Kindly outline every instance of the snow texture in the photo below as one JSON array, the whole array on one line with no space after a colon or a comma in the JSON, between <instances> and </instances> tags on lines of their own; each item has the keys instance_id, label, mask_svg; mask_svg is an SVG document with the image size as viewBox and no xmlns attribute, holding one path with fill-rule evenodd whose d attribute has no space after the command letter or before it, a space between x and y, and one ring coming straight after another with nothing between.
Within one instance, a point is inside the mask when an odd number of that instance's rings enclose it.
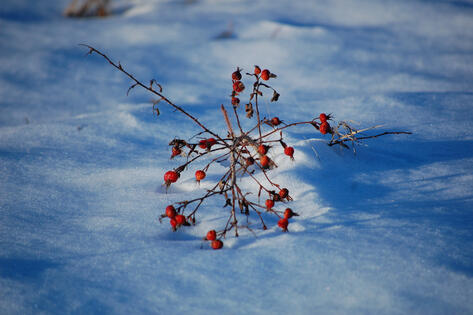
<instances>
[{"instance_id":1,"label":"snow texture","mask_svg":"<svg viewBox=\"0 0 473 315\"><path fill-rule=\"evenodd\" d=\"M70 0L29 1L25 0L3 0L0 9L0 314L438 314L473 314L473 0L425 0L361 1L338 0L240 0L112 0L113 15L107 18L71 19L60 15ZM154 78L163 85L165 95L223 135L226 129L218 106L229 103L230 75L238 65L249 71L256 63L279 75L271 84L282 94L278 103L261 102L262 114L291 122L317 116L321 112L333 113L337 120L352 120L361 127L384 124L384 130L412 130L413 135L387 136L364 142L353 156L352 151L326 146L321 140L328 139L309 127L293 128L286 140L296 148L295 163L275 152L272 156L281 166L273 173L275 181L285 183L295 200L290 207L302 215L289 224L290 233L281 233L274 218L268 217L268 231L258 229L258 217L250 216L257 237L247 231L238 238L228 237L222 250L213 252L201 239L210 228L222 229L228 216L220 198L211 199L201 207L196 225L173 233L166 221L159 225L158 218L167 204L196 196L216 181L224 166L213 167L199 188L190 169L167 193L162 186L163 173L179 164L170 160L168 143L173 137L188 138L200 130L193 123L163 105L159 119L151 112L151 95L135 88L127 98L126 92L131 81L97 55L88 56L80 43L90 44L108 54L144 82Z\"/></svg>"}]
</instances>

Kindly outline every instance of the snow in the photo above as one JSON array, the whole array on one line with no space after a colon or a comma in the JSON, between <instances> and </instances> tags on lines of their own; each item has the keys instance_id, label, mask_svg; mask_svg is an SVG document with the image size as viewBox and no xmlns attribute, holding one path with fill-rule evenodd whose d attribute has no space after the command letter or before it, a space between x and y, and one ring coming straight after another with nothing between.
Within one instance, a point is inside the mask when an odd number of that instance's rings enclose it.
<instances>
[{"instance_id":1,"label":"snow","mask_svg":"<svg viewBox=\"0 0 473 315\"><path fill-rule=\"evenodd\" d=\"M473 141L473 2L441 0L354 1L344 0L256 1L112 0L115 15L104 19L67 19L61 15L69 0L32 1L4 0L0 10L0 314L126 313L194 314L473 314ZM295 163L275 152L270 154L280 167L272 175L276 182L285 183L294 199L290 207L301 215L291 221L288 233L281 233L275 218L267 217L268 231L258 230L258 217L250 217L256 236L244 229L239 238L228 236L221 251L212 251L201 239L210 228L222 229L228 216L219 197L202 204L195 226L172 232L166 221L157 221L167 204L197 196L218 179L226 165L212 167L202 185L195 184L192 171L184 172L180 180L167 191L162 186L163 173L179 164L170 158L169 141L175 137L186 139L201 131L186 118L160 104L161 116L152 115L151 95L137 88L125 95L131 81L97 55L87 56L82 42L98 48L146 83L154 77L164 88L164 94L222 135L226 128L219 109L221 103L229 105L230 75L237 66L252 70L254 63L270 69L279 76L272 83L282 96L277 104L262 100L262 113L268 117L275 115L288 122L309 119L322 112L333 113L336 120L351 120L360 127L384 124L383 130L408 130L414 135L387 136L367 141L357 148L357 154L324 145L322 136L310 127L292 128L285 140L296 148ZM256 187L247 179L241 185L249 190Z\"/></svg>"}]
</instances>

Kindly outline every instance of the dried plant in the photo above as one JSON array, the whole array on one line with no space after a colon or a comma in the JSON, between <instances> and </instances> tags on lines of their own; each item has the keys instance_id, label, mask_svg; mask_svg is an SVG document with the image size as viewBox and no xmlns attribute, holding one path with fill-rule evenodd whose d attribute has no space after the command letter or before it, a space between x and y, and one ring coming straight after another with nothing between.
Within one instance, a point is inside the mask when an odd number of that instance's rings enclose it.
<instances>
[{"instance_id":1,"label":"dried plant","mask_svg":"<svg viewBox=\"0 0 473 315\"><path fill-rule=\"evenodd\" d=\"M63 14L68 17L91 17L95 16L102 17L108 16L110 13L109 8L110 0L72 0L71 2L65 10Z\"/></svg>"},{"instance_id":2,"label":"dried plant","mask_svg":"<svg viewBox=\"0 0 473 315\"><path fill-rule=\"evenodd\" d=\"M177 201L166 208L160 219L168 218L173 230L196 223L196 213L207 199L217 196L223 196L225 207L229 209L228 219L223 229L209 231L204 239L211 242L211 248L218 249L223 246L222 239L232 230L237 238L241 228L253 231L248 219L253 212L258 218L262 229L266 230L265 216L272 215L278 218L278 225L284 233L288 231L289 219L299 215L286 205L292 200L287 188L271 179L271 170L277 167L276 163L268 156L268 152L281 151L292 160L295 150L284 141L284 131L289 128L304 125L311 125L320 133L331 138L326 142L330 146L339 145L347 149L350 142L353 148L362 140L393 134L410 134L410 132L399 131L374 134L365 134L380 126L357 130L344 121L334 124L332 116L323 113L308 121L285 123L278 117L267 118L261 117L259 101L268 91L272 102L278 102L279 94L270 84L277 76L267 69L261 70L260 66L255 66L253 71L245 74L252 82L247 101L242 109L240 98L247 89L243 82L242 69L238 68L232 74L232 89L229 100L232 111L231 118L224 105L219 106L227 127L227 135L220 135L213 131L183 108L175 104L164 96L162 86L153 79L146 85L127 72L120 63L116 63L100 51L88 45L84 45L89 49L89 55L95 53L103 57L114 67L130 78L133 82L127 92L139 86L157 96L158 100L153 103L153 108L159 116L158 106L164 103L186 116L203 130L190 139L200 136L204 138L198 142L176 138L170 141L171 158L180 158L184 160L182 164L164 174L164 184L168 187L178 181L181 173L190 170L193 163L203 160L208 162L203 168L194 170L197 182L204 180L208 169L217 162L227 161L229 166L216 183L201 196L190 200ZM257 191L245 191L237 179L248 178L258 186ZM253 123L251 128L244 130L241 123L242 111Z\"/></svg>"}]
</instances>

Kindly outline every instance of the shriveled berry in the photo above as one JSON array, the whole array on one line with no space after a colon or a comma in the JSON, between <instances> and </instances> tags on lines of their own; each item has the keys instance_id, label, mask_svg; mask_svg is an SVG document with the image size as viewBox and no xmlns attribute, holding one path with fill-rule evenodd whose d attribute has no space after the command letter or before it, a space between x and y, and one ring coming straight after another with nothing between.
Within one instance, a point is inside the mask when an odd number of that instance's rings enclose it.
<instances>
[{"instance_id":1,"label":"shriveled berry","mask_svg":"<svg viewBox=\"0 0 473 315\"><path fill-rule=\"evenodd\" d=\"M174 183L178 180L179 177L179 174L177 172L173 171L167 171L164 176L164 180L167 185L171 185L169 184Z\"/></svg>"},{"instance_id":2,"label":"shriveled berry","mask_svg":"<svg viewBox=\"0 0 473 315\"><path fill-rule=\"evenodd\" d=\"M232 73L232 79L235 80L241 80L242 76L239 68L237 68L237 70Z\"/></svg>"},{"instance_id":3,"label":"shriveled berry","mask_svg":"<svg viewBox=\"0 0 473 315\"><path fill-rule=\"evenodd\" d=\"M245 161L247 166L250 166L254 164L254 158L252 157L248 157Z\"/></svg>"},{"instance_id":4,"label":"shriveled berry","mask_svg":"<svg viewBox=\"0 0 473 315\"><path fill-rule=\"evenodd\" d=\"M296 214L291 210L293 209L287 208L284 213L284 218L288 219L293 217Z\"/></svg>"},{"instance_id":5,"label":"shriveled berry","mask_svg":"<svg viewBox=\"0 0 473 315\"><path fill-rule=\"evenodd\" d=\"M212 241L216 240L216 232L215 230L211 230L207 232L206 237L207 240Z\"/></svg>"},{"instance_id":6,"label":"shriveled berry","mask_svg":"<svg viewBox=\"0 0 473 315\"><path fill-rule=\"evenodd\" d=\"M271 124L275 126L279 126L277 125L281 124L281 122L278 117L273 117L271 120Z\"/></svg>"},{"instance_id":7,"label":"shriveled berry","mask_svg":"<svg viewBox=\"0 0 473 315\"><path fill-rule=\"evenodd\" d=\"M267 80L269 80L270 76L270 71L268 69L264 69L261 73L261 78L266 81Z\"/></svg>"},{"instance_id":8,"label":"shriveled berry","mask_svg":"<svg viewBox=\"0 0 473 315\"><path fill-rule=\"evenodd\" d=\"M181 154L181 152L182 152L180 148L176 147L172 147L172 157L174 157Z\"/></svg>"},{"instance_id":9,"label":"shriveled berry","mask_svg":"<svg viewBox=\"0 0 473 315\"><path fill-rule=\"evenodd\" d=\"M323 122L320 126L320 128L319 129L322 134L326 134L330 132L331 129L329 124L327 123L329 122Z\"/></svg>"},{"instance_id":10,"label":"shriveled berry","mask_svg":"<svg viewBox=\"0 0 473 315\"><path fill-rule=\"evenodd\" d=\"M206 173L205 172L201 170L197 170L195 174L196 180L199 182L205 178L206 177Z\"/></svg>"},{"instance_id":11,"label":"shriveled berry","mask_svg":"<svg viewBox=\"0 0 473 315\"><path fill-rule=\"evenodd\" d=\"M178 215L176 215L174 219L175 219L178 225L182 225L182 224L186 223L186 217L184 215L180 214Z\"/></svg>"},{"instance_id":12,"label":"shriveled berry","mask_svg":"<svg viewBox=\"0 0 473 315\"><path fill-rule=\"evenodd\" d=\"M259 66L255 65L254 73L255 75L259 75L261 72L261 68Z\"/></svg>"},{"instance_id":13,"label":"shriveled berry","mask_svg":"<svg viewBox=\"0 0 473 315\"><path fill-rule=\"evenodd\" d=\"M215 250L221 249L223 246L223 242L220 240L213 240L211 244L211 247Z\"/></svg>"},{"instance_id":14,"label":"shriveled berry","mask_svg":"<svg viewBox=\"0 0 473 315\"><path fill-rule=\"evenodd\" d=\"M283 218L278 221L278 226L283 229L284 233L285 231L286 233L287 229L289 222L287 218Z\"/></svg>"},{"instance_id":15,"label":"shriveled berry","mask_svg":"<svg viewBox=\"0 0 473 315\"><path fill-rule=\"evenodd\" d=\"M168 205L166 208L165 212L167 217L172 218L174 218L176 216L176 212L175 208L171 205Z\"/></svg>"},{"instance_id":16,"label":"shriveled berry","mask_svg":"<svg viewBox=\"0 0 473 315\"><path fill-rule=\"evenodd\" d=\"M319 116L320 121L323 123L327 121L327 115L325 113L321 113Z\"/></svg>"},{"instance_id":17,"label":"shriveled berry","mask_svg":"<svg viewBox=\"0 0 473 315\"><path fill-rule=\"evenodd\" d=\"M241 93L245 88L244 84L240 81L235 81L233 84L233 90L237 93Z\"/></svg>"},{"instance_id":18,"label":"shriveled berry","mask_svg":"<svg viewBox=\"0 0 473 315\"><path fill-rule=\"evenodd\" d=\"M262 167L265 168L269 167L270 161L269 157L265 155L264 155L260 157L260 162Z\"/></svg>"},{"instance_id":19,"label":"shriveled berry","mask_svg":"<svg viewBox=\"0 0 473 315\"><path fill-rule=\"evenodd\" d=\"M285 198L288 196L289 192L287 188L284 188L279 191L279 196L284 199Z\"/></svg>"},{"instance_id":20,"label":"shriveled berry","mask_svg":"<svg viewBox=\"0 0 473 315\"><path fill-rule=\"evenodd\" d=\"M258 151L261 155L265 155L266 154L268 150L268 146L261 144L260 146L259 144Z\"/></svg>"},{"instance_id":21,"label":"shriveled berry","mask_svg":"<svg viewBox=\"0 0 473 315\"><path fill-rule=\"evenodd\" d=\"M294 150L294 148L292 147L287 146L284 150L285 155L289 156L289 157L293 158Z\"/></svg>"},{"instance_id":22,"label":"shriveled berry","mask_svg":"<svg viewBox=\"0 0 473 315\"><path fill-rule=\"evenodd\" d=\"M235 97L232 97L231 102L232 105L237 106L240 102L239 98Z\"/></svg>"},{"instance_id":23,"label":"shriveled berry","mask_svg":"<svg viewBox=\"0 0 473 315\"><path fill-rule=\"evenodd\" d=\"M265 203L267 210L269 210L273 208L274 206L274 201L270 199L267 199Z\"/></svg>"}]
</instances>

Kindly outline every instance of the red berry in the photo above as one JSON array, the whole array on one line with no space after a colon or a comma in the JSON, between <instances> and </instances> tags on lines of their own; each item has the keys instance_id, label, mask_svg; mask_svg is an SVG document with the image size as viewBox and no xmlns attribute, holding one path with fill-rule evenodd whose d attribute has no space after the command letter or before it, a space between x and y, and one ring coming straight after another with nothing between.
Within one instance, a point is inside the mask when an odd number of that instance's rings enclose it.
<instances>
[{"instance_id":1,"label":"red berry","mask_svg":"<svg viewBox=\"0 0 473 315\"><path fill-rule=\"evenodd\" d=\"M176 216L176 212L175 208L171 205L168 205L166 208L165 212L167 217L172 218L174 218Z\"/></svg>"},{"instance_id":2,"label":"red berry","mask_svg":"<svg viewBox=\"0 0 473 315\"><path fill-rule=\"evenodd\" d=\"M207 240L212 241L216 240L216 232L215 230L211 230L207 232L206 237Z\"/></svg>"},{"instance_id":3,"label":"red berry","mask_svg":"<svg viewBox=\"0 0 473 315\"><path fill-rule=\"evenodd\" d=\"M278 226L284 230L282 231L287 231L287 229L289 222L287 218L283 218L278 221Z\"/></svg>"},{"instance_id":4,"label":"red berry","mask_svg":"<svg viewBox=\"0 0 473 315\"><path fill-rule=\"evenodd\" d=\"M177 172L173 171L169 171L165 173L164 178L165 183L168 185L177 181L179 177L179 174Z\"/></svg>"},{"instance_id":5,"label":"red berry","mask_svg":"<svg viewBox=\"0 0 473 315\"><path fill-rule=\"evenodd\" d=\"M177 147L172 147L172 155L170 156L174 157L181 154L182 150Z\"/></svg>"},{"instance_id":6,"label":"red berry","mask_svg":"<svg viewBox=\"0 0 473 315\"><path fill-rule=\"evenodd\" d=\"M329 126L328 122L323 122L320 126L320 132L323 134L328 134L326 133L330 132L330 124Z\"/></svg>"},{"instance_id":7,"label":"red berry","mask_svg":"<svg viewBox=\"0 0 473 315\"><path fill-rule=\"evenodd\" d=\"M268 69L264 69L261 73L261 78L266 81L267 80L269 80L270 76L270 71Z\"/></svg>"},{"instance_id":8,"label":"red berry","mask_svg":"<svg viewBox=\"0 0 473 315\"><path fill-rule=\"evenodd\" d=\"M281 122L278 117L275 117L271 119L271 121L272 125L276 126L280 124Z\"/></svg>"},{"instance_id":9,"label":"red berry","mask_svg":"<svg viewBox=\"0 0 473 315\"><path fill-rule=\"evenodd\" d=\"M173 229L175 230L177 225L177 222L175 218L171 218L170 221L170 223Z\"/></svg>"},{"instance_id":10,"label":"red berry","mask_svg":"<svg viewBox=\"0 0 473 315\"><path fill-rule=\"evenodd\" d=\"M267 199L265 203L267 210L269 210L273 208L274 206L274 201L270 199Z\"/></svg>"},{"instance_id":11,"label":"red berry","mask_svg":"<svg viewBox=\"0 0 473 315\"><path fill-rule=\"evenodd\" d=\"M235 81L233 84L233 90L237 93L238 93L242 92L245 88L244 84L240 81Z\"/></svg>"},{"instance_id":12,"label":"red berry","mask_svg":"<svg viewBox=\"0 0 473 315\"><path fill-rule=\"evenodd\" d=\"M279 191L279 196L284 199L285 198L288 196L289 192L287 188L284 188Z\"/></svg>"},{"instance_id":13,"label":"red berry","mask_svg":"<svg viewBox=\"0 0 473 315\"><path fill-rule=\"evenodd\" d=\"M184 215L180 214L178 215L176 215L174 219L175 219L178 225L181 225L185 223L186 221L186 217Z\"/></svg>"},{"instance_id":14,"label":"red berry","mask_svg":"<svg viewBox=\"0 0 473 315\"><path fill-rule=\"evenodd\" d=\"M235 97L232 97L231 102L232 105L237 106L240 102L239 98Z\"/></svg>"},{"instance_id":15,"label":"red berry","mask_svg":"<svg viewBox=\"0 0 473 315\"><path fill-rule=\"evenodd\" d=\"M202 149L206 149L207 147L207 140L203 139L204 140L200 140L199 143L199 147Z\"/></svg>"},{"instance_id":16,"label":"red berry","mask_svg":"<svg viewBox=\"0 0 473 315\"><path fill-rule=\"evenodd\" d=\"M259 66L255 65L254 73L255 75L259 75L261 72L261 70Z\"/></svg>"},{"instance_id":17,"label":"red berry","mask_svg":"<svg viewBox=\"0 0 473 315\"><path fill-rule=\"evenodd\" d=\"M245 161L247 166L250 166L254 164L254 158L252 157L248 157Z\"/></svg>"},{"instance_id":18,"label":"red berry","mask_svg":"<svg viewBox=\"0 0 473 315\"><path fill-rule=\"evenodd\" d=\"M223 242L220 240L213 240L211 244L211 247L215 250L221 249L223 246Z\"/></svg>"},{"instance_id":19,"label":"red berry","mask_svg":"<svg viewBox=\"0 0 473 315\"><path fill-rule=\"evenodd\" d=\"M290 146L286 147L284 150L284 152L288 157L289 155L292 159L294 152L294 148L292 147L288 147Z\"/></svg>"},{"instance_id":20,"label":"red berry","mask_svg":"<svg viewBox=\"0 0 473 315\"><path fill-rule=\"evenodd\" d=\"M262 167L265 168L269 167L270 161L269 157L266 156L266 155L262 155L264 156L261 156L260 161Z\"/></svg>"},{"instance_id":21,"label":"red berry","mask_svg":"<svg viewBox=\"0 0 473 315\"><path fill-rule=\"evenodd\" d=\"M327 121L327 115L325 113L321 113L319 117L320 121L323 123Z\"/></svg>"},{"instance_id":22,"label":"red berry","mask_svg":"<svg viewBox=\"0 0 473 315\"><path fill-rule=\"evenodd\" d=\"M265 155L266 154L268 150L268 146L261 144L260 146L259 144L258 151L261 155Z\"/></svg>"},{"instance_id":23,"label":"red berry","mask_svg":"<svg viewBox=\"0 0 473 315\"><path fill-rule=\"evenodd\" d=\"M195 174L196 180L199 182L205 178L206 177L206 173L205 172L201 170L197 170Z\"/></svg>"},{"instance_id":24,"label":"red berry","mask_svg":"<svg viewBox=\"0 0 473 315\"><path fill-rule=\"evenodd\" d=\"M232 79L235 80L241 80L242 76L240 72L240 70L238 67L237 70L232 73Z\"/></svg>"},{"instance_id":25,"label":"red berry","mask_svg":"<svg viewBox=\"0 0 473 315\"><path fill-rule=\"evenodd\" d=\"M217 143L216 139L212 138L210 138L206 140L206 143L209 148L216 144Z\"/></svg>"},{"instance_id":26,"label":"red berry","mask_svg":"<svg viewBox=\"0 0 473 315\"><path fill-rule=\"evenodd\" d=\"M288 219L294 216L294 212L291 210L293 209L287 208L284 213L284 218Z\"/></svg>"}]
</instances>

